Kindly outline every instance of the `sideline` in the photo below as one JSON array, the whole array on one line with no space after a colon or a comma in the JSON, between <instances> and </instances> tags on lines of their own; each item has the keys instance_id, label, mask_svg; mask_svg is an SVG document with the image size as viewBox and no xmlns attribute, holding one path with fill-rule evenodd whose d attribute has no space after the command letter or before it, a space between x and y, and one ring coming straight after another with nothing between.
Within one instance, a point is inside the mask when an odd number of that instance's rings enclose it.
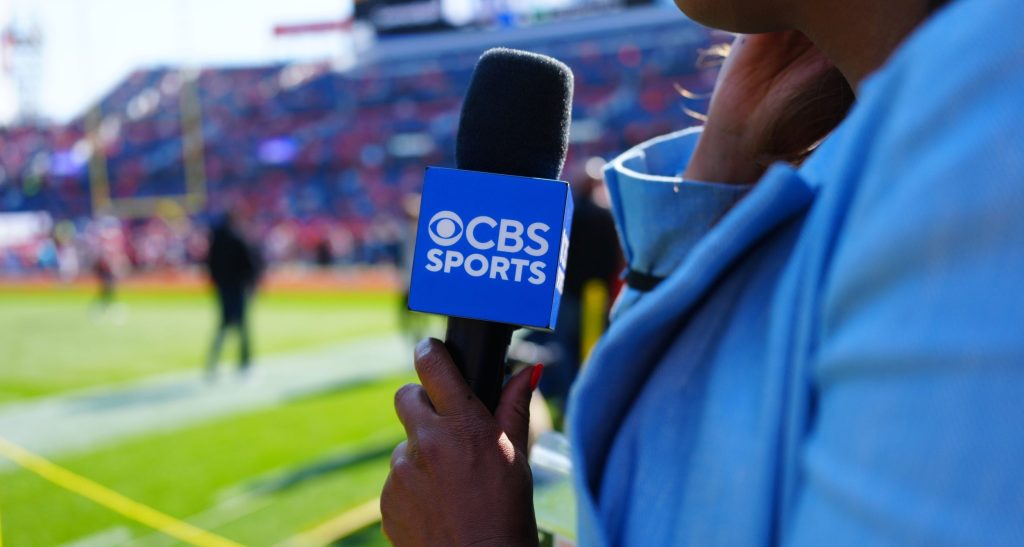
<instances>
[{"instance_id":1,"label":"sideline","mask_svg":"<svg viewBox=\"0 0 1024 547\"><path fill-rule=\"evenodd\" d=\"M0 455L60 487L77 494L126 517L196 547L243 547L237 543L165 514L157 510L126 497L119 493L61 467L0 437ZM2 537L0 537L0 547L2 547Z\"/></svg>"},{"instance_id":2,"label":"sideline","mask_svg":"<svg viewBox=\"0 0 1024 547\"><path fill-rule=\"evenodd\" d=\"M379 496L350 510L331 518L309 530L301 533L280 543L278 547L307 547L328 545L376 522L381 521L380 504Z\"/></svg>"},{"instance_id":3,"label":"sideline","mask_svg":"<svg viewBox=\"0 0 1024 547\"><path fill-rule=\"evenodd\" d=\"M330 345L260 357L243 382L227 378L212 384L203 382L199 373L191 369L162 373L119 384L88 388L0 406L0 436L38 455L53 460L63 454L90 452L126 439L140 439L158 433L178 431L186 427L257 410L276 408L289 401L399 374L407 375L411 368L409 343L396 333L387 332L338 342ZM0 471L13 466L7 460L0 458Z\"/></svg>"},{"instance_id":4,"label":"sideline","mask_svg":"<svg viewBox=\"0 0 1024 547\"><path fill-rule=\"evenodd\" d=\"M383 298L389 303L398 296L400 289L399 277L391 267L351 267L336 267L326 270L293 267L275 268L269 271L261 283L260 291L261 295L300 295L338 297L368 295L375 299ZM210 283L206 275L200 269L177 271L171 270L143 273L136 273L118 281L117 294L172 295L194 294L205 296L210 293ZM0 295L42 294L47 293L58 296L76 294L91 297L96 294L96 283L90 275L84 275L67 282L60 280L56 274L40 273L21 278L0 277Z\"/></svg>"}]
</instances>

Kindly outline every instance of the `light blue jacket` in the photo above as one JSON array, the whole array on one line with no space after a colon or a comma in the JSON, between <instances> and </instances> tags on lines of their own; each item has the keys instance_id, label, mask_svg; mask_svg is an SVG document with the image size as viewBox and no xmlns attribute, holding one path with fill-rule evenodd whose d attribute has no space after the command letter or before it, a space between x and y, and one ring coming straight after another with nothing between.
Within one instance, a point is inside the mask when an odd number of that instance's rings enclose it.
<instances>
[{"instance_id":1,"label":"light blue jacket","mask_svg":"<svg viewBox=\"0 0 1024 547\"><path fill-rule=\"evenodd\" d=\"M857 545L1024 545L1024 3L1020 0L958 0L924 24L860 90L858 103L846 121L799 170L777 164L752 190L680 181L696 134L687 131L644 144L610 164L606 175L630 268L666 279L645 295L631 290L617 304L616 317L574 389L569 413L581 545Z\"/></svg>"}]
</instances>

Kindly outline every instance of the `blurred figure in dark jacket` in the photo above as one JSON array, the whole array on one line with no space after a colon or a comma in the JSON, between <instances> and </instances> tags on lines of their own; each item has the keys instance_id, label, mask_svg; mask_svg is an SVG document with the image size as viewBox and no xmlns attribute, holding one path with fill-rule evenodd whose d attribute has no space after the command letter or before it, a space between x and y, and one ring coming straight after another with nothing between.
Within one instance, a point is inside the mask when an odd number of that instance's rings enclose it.
<instances>
[{"instance_id":1,"label":"blurred figure in dark jacket","mask_svg":"<svg viewBox=\"0 0 1024 547\"><path fill-rule=\"evenodd\" d=\"M608 308L616 289L617 274L621 271L623 264L613 219L605 199L600 194L604 192L602 181L594 176L587 176L573 185L575 211L573 216L564 287L555 332L531 331L510 350L510 358L529 363L540 361L546 366L540 382L540 391L556 412L553 418L556 425L561 422L570 388L589 352L591 346L605 329Z\"/></svg>"},{"instance_id":2,"label":"blurred figure in dark jacket","mask_svg":"<svg viewBox=\"0 0 1024 547\"><path fill-rule=\"evenodd\" d=\"M220 312L220 321L211 347L206 369L208 377L212 379L215 374L225 336L229 328L236 329L240 339L239 372L247 371L251 361L250 342L247 319L248 302L253 292L260 273L260 260L251 247L237 231L233 214L228 212L212 229L207 260L208 271L217 293Z\"/></svg>"}]
</instances>

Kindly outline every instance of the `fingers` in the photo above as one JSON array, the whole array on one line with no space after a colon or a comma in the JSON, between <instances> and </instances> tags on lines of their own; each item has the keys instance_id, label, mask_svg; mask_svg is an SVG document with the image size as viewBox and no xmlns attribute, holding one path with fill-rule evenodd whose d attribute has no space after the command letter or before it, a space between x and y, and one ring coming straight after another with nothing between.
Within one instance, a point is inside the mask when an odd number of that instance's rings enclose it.
<instances>
[{"instance_id":1,"label":"fingers","mask_svg":"<svg viewBox=\"0 0 1024 547\"><path fill-rule=\"evenodd\" d=\"M401 462L404 458L406 454L408 443L407 441L403 441L398 444L392 453L390 461L390 466L392 469Z\"/></svg>"},{"instance_id":2,"label":"fingers","mask_svg":"<svg viewBox=\"0 0 1024 547\"><path fill-rule=\"evenodd\" d=\"M388 539L392 545L396 544L398 539L396 535L397 529L396 517L402 513L399 506L401 495L395 479L395 466L400 462L405 451L405 442L402 442L393 452L391 464L392 470L386 480L380 496L381 531Z\"/></svg>"},{"instance_id":3,"label":"fingers","mask_svg":"<svg viewBox=\"0 0 1024 547\"><path fill-rule=\"evenodd\" d=\"M415 353L415 367L420 380L437 414L444 416L456 414L474 404L482 408L482 404L473 394L469 386L459 372L443 343L435 339L425 339L417 345Z\"/></svg>"},{"instance_id":4,"label":"fingers","mask_svg":"<svg viewBox=\"0 0 1024 547\"><path fill-rule=\"evenodd\" d=\"M526 452L529 432L530 413L529 409L532 393L543 369L542 365L537 365L525 369L509 380L503 390L499 404L495 412L495 417L499 425L517 449Z\"/></svg>"},{"instance_id":5,"label":"fingers","mask_svg":"<svg viewBox=\"0 0 1024 547\"><path fill-rule=\"evenodd\" d=\"M408 437L413 438L418 426L436 416L434 409L423 387L416 384L406 384L396 392L394 402L397 415L405 430Z\"/></svg>"}]
</instances>

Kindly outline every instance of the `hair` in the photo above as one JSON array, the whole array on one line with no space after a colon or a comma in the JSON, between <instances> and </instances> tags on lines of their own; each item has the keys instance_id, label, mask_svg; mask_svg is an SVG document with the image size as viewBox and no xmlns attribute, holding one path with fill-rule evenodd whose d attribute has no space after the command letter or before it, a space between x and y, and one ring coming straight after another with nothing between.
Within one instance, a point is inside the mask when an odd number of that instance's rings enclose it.
<instances>
[{"instance_id":1,"label":"hair","mask_svg":"<svg viewBox=\"0 0 1024 547\"><path fill-rule=\"evenodd\" d=\"M838 68L832 67L821 79L817 87L794 94L771 130L771 148L764 151L759 161L765 165L781 160L794 164L801 164L817 147L845 118L855 101L855 92ZM721 64L721 60L729 54L729 44L716 44L710 48L699 52L698 67L707 68ZM805 140L797 141L792 138L793 133L784 129L798 123L809 127L812 135L817 137L812 146L807 146ZM952 0L925 0L928 13L933 13L948 4ZM677 85L676 89L686 98L693 99L706 97L691 92ZM688 115L705 122L706 116L684 107ZM807 135L801 135L802 140Z\"/></svg>"},{"instance_id":2,"label":"hair","mask_svg":"<svg viewBox=\"0 0 1024 547\"><path fill-rule=\"evenodd\" d=\"M845 118L855 101L855 92L839 69L833 66L820 79L817 86L793 94L781 109L781 114L769 130L771 147L763 151L757 161L765 167L779 160L798 165L804 161L817 147ZM698 68L705 69L720 66L731 50L730 44L722 43L698 52ZM701 99L709 96L692 92L676 84L676 90L686 99ZM705 115L684 107L684 111L692 117L701 121L708 120ZM807 131L796 133L790 129L796 126L803 126Z\"/></svg>"},{"instance_id":3,"label":"hair","mask_svg":"<svg viewBox=\"0 0 1024 547\"><path fill-rule=\"evenodd\" d=\"M762 163L766 165L779 160L795 164L801 164L833 130L844 120L855 101L855 92L837 67L832 67L821 78L815 88L805 89L793 95L772 128L769 141L773 145L768 149L763 151ZM804 126L809 133L798 134L788 129L798 125ZM814 144L807 145L807 136L812 136Z\"/></svg>"}]
</instances>

